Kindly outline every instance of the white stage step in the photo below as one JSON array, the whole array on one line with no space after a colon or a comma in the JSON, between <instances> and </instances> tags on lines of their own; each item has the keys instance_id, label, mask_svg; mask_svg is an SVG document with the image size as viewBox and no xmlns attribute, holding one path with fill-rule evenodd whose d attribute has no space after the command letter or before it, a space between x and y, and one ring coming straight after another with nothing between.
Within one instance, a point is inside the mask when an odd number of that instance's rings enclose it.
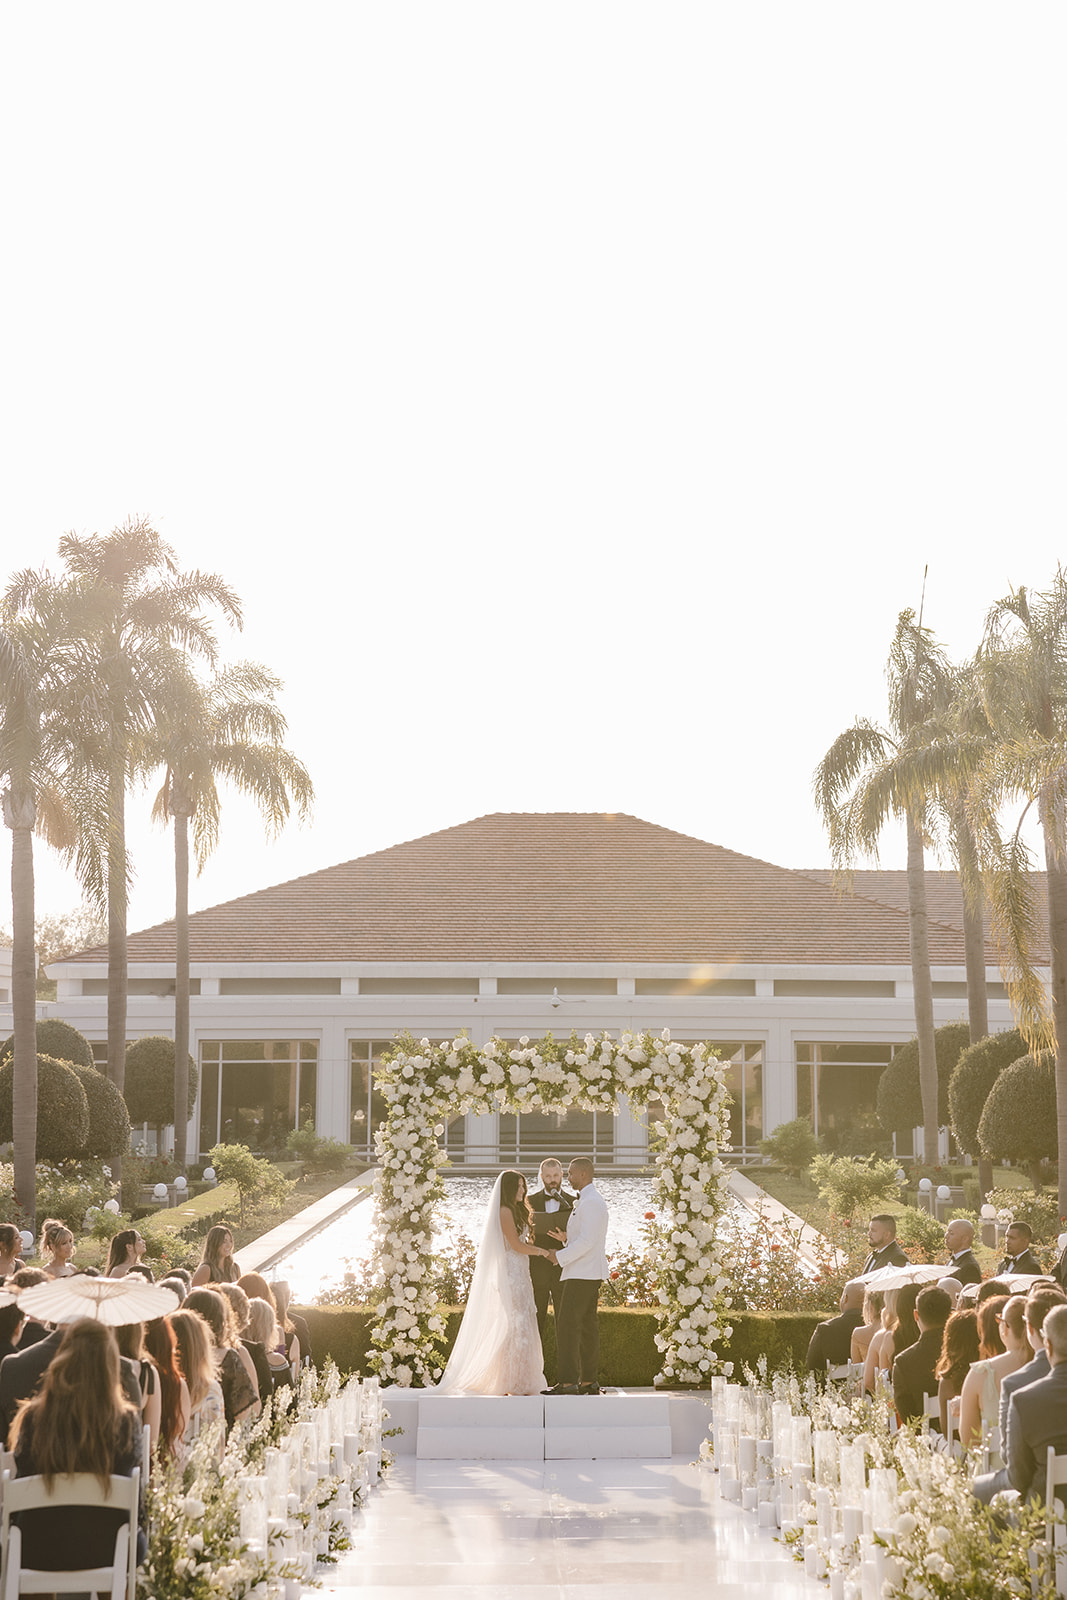
<instances>
[{"instance_id":1,"label":"white stage step","mask_svg":"<svg viewBox=\"0 0 1067 1600\"><path fill-rule=\"evenodd\" d=\"M674 1395L613 1391L596 1396L510 1396L504 1397L441 1395L434 1391L383 1389L383 1401L389 1414L388 1428L398 1427L403 1431L387 1443L396 1454L439 1460L524 1460L661 1459L682 1453L695 1456L710 1424L710 1395Z\"/></svg>"}]
</instances>

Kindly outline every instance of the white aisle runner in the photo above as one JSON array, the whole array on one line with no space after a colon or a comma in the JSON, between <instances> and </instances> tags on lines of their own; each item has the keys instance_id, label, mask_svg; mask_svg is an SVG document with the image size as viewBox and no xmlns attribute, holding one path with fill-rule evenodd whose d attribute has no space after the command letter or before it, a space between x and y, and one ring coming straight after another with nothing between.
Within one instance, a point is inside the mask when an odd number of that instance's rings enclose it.
<instances>
[{"instance_id":1,"label":"white aisle runner","mask_svg":"<svg viewBox=\"0 0 1067 1600\"><path fill-rule=\"evenodd\" d=\"M354 1524L352 1549L335 1568L318 1568L323 1588L306 1593L355 1600L421 1600L430 1592L449 1600L491 1593L494 1600L783 1600L826 1600L827 1586L810 1579L754 1518L720 1499L716 1474L682 1459L520 1462L433 1461L399 1458Z\"/></svg>"}]
</instances>

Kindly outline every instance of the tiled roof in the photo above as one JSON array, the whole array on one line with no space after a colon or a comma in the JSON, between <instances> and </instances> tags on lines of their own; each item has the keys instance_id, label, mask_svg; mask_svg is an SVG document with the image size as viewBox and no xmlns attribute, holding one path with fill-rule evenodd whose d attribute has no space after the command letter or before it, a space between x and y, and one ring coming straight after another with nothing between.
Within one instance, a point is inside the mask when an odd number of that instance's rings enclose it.
<instances>
[{"instance_id":1,"label":"tiled roof","mask_svg":"<svg viewBox=\"0 0 1067 1600\"><path fill-rule=\"evenodd\" d=\"M492 814L196 913L189 919L192 962L478 961L835 964L908 965L907 917L899 910L857 895L842 897L814 876L779 867L624 814ZM172 922L129 936L130 962L174 960ZM937 964L962 964L962 940L955 929L930 925L930 958ZM107 952L95 951L74 958L100 961Z\"/></svg>"},{"instance_id":2,"label":"tiled roof","mask_svg":"<svg viewBox=\"0 0 1067 1600\"><path fill-rule=\"evenodd\" d=\"M962 932L963 924L963 900L961 884L955 871L927 870L925 880L928 919ZM852 875L852 893L859 895L906 912L908 906L907 873L902 870L872 870L856 870ZM1036 874L1039 938L1033 952L1037 965L1048 965L1050 958L1047 941L1045 873ZM993 938L988 903L984 915L988 960L994 965L996 946ZM828 885L832 884L833 874L830 869L804 869L806 875Z\"/></svg>"}]
</instances>

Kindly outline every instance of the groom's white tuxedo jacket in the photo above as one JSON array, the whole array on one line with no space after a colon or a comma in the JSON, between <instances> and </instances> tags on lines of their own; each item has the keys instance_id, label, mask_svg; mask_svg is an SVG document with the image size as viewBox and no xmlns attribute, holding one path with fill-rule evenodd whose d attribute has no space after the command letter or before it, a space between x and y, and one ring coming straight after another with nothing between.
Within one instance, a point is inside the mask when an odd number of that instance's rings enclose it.
<instances>
[{"instance_id":1,"label":"groom's white tuxedo jacket","mask_svg":"<svg viewBox=\"0 0 1067 1600\"><path fill-rule=\"evenodd\" d=\"M583 1188L571 1214L567 1228L567 1244L556 1252L558 1262L562 1269L561 1282L570 1279L603 1280L608 1274L605 1248L608 1222L608 1211L605 1201L592 1183Z\"/></svg>"}]
</instances>

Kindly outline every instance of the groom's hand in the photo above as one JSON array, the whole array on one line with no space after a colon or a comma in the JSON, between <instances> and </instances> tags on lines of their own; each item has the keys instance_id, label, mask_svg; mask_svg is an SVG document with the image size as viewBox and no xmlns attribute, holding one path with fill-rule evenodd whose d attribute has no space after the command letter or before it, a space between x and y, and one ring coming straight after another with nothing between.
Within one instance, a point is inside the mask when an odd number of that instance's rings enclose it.
<instances>
[{"instance_id":1,"label":"groom's hand","mask_svg":"<svg viewBox=\"0 0 1067 1600\"><path fill-rule=\"evenodd\" d=\"M554 1266L558 1266L558 1260L555 1251L548 1251L548 1258Z\"/></svg>"}]
</instances>

